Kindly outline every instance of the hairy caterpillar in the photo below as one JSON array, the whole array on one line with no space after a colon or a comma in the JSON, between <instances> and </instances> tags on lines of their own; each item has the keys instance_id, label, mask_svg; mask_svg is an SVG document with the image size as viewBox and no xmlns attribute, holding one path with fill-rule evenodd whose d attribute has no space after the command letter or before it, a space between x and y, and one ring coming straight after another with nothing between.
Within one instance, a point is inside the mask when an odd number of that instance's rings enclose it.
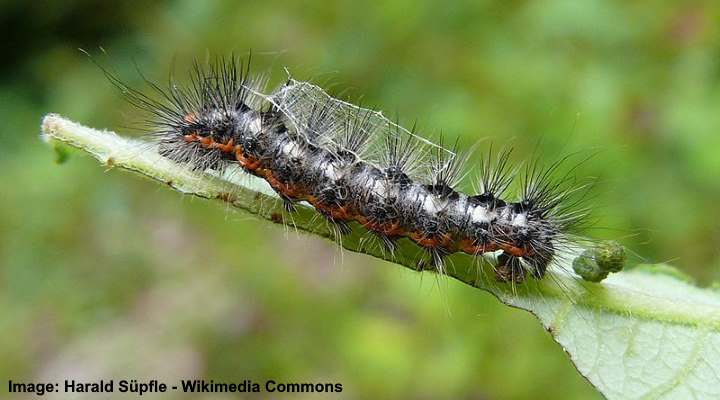
<instances>
[{"instance_id":1,"label":"hairy caterpillar","mask_svg":"<svg viewBox=\"0 0 720 400\"><path fill-rule=\"evenodd\" d=\"M421 137L386 118L382 113L357 106L330 96L317 86L289 78L285 84L268 94L263 93L266 79L249 75L249 64L233 58L219 58L203 67L196 61L188 85L179 85L172 77L166 89L147 81L155 96L146 94L125 84L106 70L102 70L132 104L150 113L149 131L164 156L198 170L220 170L233 164L265 180L284 201L290 213L297 202L307 202L336 227L340 235L348 231L348 222L355 221L377 236L391 253L398 238L409 238L428 254L430 265L443 273L445 256L460 251L475 256L491 253L498 254L495 274L498 281L518 283L529 277L542 278L553 261L560 257L574 239L573 231L586 219L587 213L573 197L579 190L571 173L554 178L561 161L542 169L537 161L529 162L523 170L509 166L510 149L506 149L493 156L492 148L480 163L477 194L460 193L457 185L464 176L468 152L459 154L455 146L451 150ZM511 200L507 193L513 181L519 181L519 195Z\"/></svg>"}]
</instances>

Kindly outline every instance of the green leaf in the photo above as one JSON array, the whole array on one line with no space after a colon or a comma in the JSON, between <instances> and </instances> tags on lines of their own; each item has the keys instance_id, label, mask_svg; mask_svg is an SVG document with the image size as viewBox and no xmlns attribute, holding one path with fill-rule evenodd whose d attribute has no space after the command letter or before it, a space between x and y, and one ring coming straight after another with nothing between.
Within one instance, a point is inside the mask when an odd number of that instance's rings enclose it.
<instances>
[{"instance_id":1,"label":"green leaf","mask_svg":"<svg viewBox=\"0 0 720 400\"><path fill-rule=\"evenodd\" d=\"M488 277L492 276L491 266L462 254L451 256L447 274L469 285L492 293L505 304L526 310L534 314L566 352L580 373L608 398L720 398L720 293L695 287L667 266L648 266L614 274L600 283L583 282L566 272L572 270L570 265L551 271L545 279L516 285L498 283ZM273 222L281 223L285 215L282 202L262 180L230 173L220 176L193 172L156 154L151 145L118 136L111 132L93 130L52 114L43 119L43 137L52 144L60 142L85 150L104 164L137 172L167 184L181 193L227 202L236 208ZM368 245L365 232L355 225L353 232L341 242L344 248L382 258L411 269L416 269L417 248L407 240L402 240L394 258L377 247ZM329 238L334 237L324 224L313 223L314 209L300 206L292 220L299 230Z\"/></svg>"}]
</instances>

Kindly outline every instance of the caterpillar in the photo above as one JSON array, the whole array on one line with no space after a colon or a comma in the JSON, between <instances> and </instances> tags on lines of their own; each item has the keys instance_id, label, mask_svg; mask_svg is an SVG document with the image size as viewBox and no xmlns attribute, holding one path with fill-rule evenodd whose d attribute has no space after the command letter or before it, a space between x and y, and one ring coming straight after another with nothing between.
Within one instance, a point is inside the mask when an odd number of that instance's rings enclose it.
<instances>
[{"instance_id":1,"label":"caterpillar","mask_svg":"<svg viewBox=\"0 0 720 400\"><path fill-rule=\"evenodd\" d=\"M564 159L543 168L537 160L527 162L524 168L512 167L510 161L512 149L507 147L494 154L492 147L480 160L475 193L463 193L458 185L465 176L469 151L459 152L457 142L449 148L444 147L442 138L435 143L387 118L379 111L358 106L331 96L318 86L288 77L286 83L266 94L267 77L250 74L250 61L232 57L219 57L206 64L194 62L187 85L179 84L172 75L166 88L146 79L151 93L132 88L103 67L104 73L132 105L148 112L147 129L162 155L196 170L221 170L233 164L248 173L264 179L283 201L290 213L298 202L308 203L343 235L349 231L348 223L357 222L379 239L383 246L392 253L397 239L408 238L427 254L428 264L442 273L447 255L460 252L476 256L496 254L495 278L502 282L520 283L529 277L542 280L553 261L558 259L575 237L573 233L588 218L588 211L574 196L585 187L578 185L572 171L555 178ZM509 194L513 182L519 186L516 197Z\"/></svg>"}]
</instances>

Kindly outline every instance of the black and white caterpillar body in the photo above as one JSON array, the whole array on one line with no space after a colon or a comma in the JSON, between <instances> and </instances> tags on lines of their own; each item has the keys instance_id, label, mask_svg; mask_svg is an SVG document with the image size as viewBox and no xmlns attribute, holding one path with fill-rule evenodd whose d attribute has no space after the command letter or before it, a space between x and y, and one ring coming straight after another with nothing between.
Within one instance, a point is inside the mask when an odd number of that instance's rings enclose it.
<instances>
[{"instance_id":1,"label":"black and white caterpillar body","mask_svg":"<svg viewBox=\"0 0 720 400\"><path fill-rule=\"evenodd\" d=\"M105 72L133 104L151 112L150 133L159 141L161 154L197 169L219 169L235 163L246 172L264 179L286 203L289 212L297 202L307 202L344 233L350 221L355 221L380 238L382 243L392 252L396 239L408 238L427 251L434 267L442 272L444 256L458 252L479 255L492 252L497 254L496 279L521 283L528 275L540 279L572 237L571 232L587 215L571 197L577 190L572 174L554 178L559 162L544 169L530 161L523 170L509 166L510 149L493 156L492 149L480 164L477 194L460 193L456 186L465 173L463 164L467 157L422 138L386 118L379 112L359 107L332 97L315 85L290 79L271 94L262 94L263 79L250 77L247 65L232 58L216 60L205 67L196 64L188 85L177 85L173 79L166 89L150 83L157 96L149 95L125 85L112 74ZM513 182L519 182L519 196L510 199L507 193Z\"/></svg>"}]
</instances>

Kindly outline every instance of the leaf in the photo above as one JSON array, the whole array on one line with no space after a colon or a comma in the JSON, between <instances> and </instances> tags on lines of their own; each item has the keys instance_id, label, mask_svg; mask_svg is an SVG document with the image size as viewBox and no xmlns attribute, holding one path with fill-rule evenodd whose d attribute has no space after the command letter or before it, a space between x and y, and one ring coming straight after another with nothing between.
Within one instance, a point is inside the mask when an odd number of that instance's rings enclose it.
<instances>
[{"instance_id":1,"label":"leaf","mask_svg":"<svg viewBox=\"0 0 720 400\"><path fill-rule=\"evenodd\" d=\"M561 269L551 271L545 279L514 286L493 282L489 266L467 255L457 254L451 257L447 274L469 285L490 292L507 305L526 310L534 314L566 352L580 373L607 398L720 398L720 295L715 291L697 288L682 278L669 266L645 267L612 275L601 283L580 282ZM121 137L111 132L94 130L52 114L45 117L42 125L43 137L53 145L61 142L88 152L104 164L137 172L167 184L179 192L229 203L236 208L279 224L285 216L282 202L262 180L244 175L242 179L231 171L221 176L194 172L160 156L150 144ZM379 246L368 246L363 228L353 225L353 232L341 242L344 248L382 258L411 269L416 269L417 247L407 240L401 240L394 258L382 253ZM312 221L316 214L310 207L299 207L292 220L299 230L329 238L334 236L326 226Z\"/></svg>"},{"instance_id":2,"label":"leaf","mask_svg":"<svg viewBox=\"0 0 720 400\"><path fill-rule=\"evenodd\" d=\"M601 284L589 285L587 292L582 294L583 305L578 306L561 297L534 298L530 296L506 297L503 302L529 311L536 315L569 355L578 370L583 375L608 398L720 398L720 296L714 292L697 288L670 275L631 271L612 275Z\"/></svg>"}]
</instances>

